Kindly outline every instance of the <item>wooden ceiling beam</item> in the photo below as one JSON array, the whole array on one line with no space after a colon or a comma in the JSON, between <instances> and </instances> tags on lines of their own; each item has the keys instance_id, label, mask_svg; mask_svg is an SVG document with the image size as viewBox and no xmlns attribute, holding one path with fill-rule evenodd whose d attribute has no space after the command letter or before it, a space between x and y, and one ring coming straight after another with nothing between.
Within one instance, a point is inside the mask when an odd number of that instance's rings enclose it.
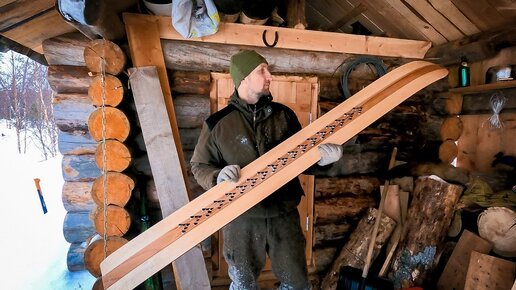
<instances>
[{"instance_id":1,"label":"wooden ceiling beam","mask_svg":"<svg viewBox=\"0 0 516 290\"><path fill-rule=\"evenodd\" d=\"M0 35L0 52L6 52L7 50L11 50L23 55L24 55L37 62L43 65L48 66L48 64L43 54L41 54L33 50L14 41L2 35Z\"/></svg>"},{"instance_id":2,"label":"wooden ceiling beam","mask_svg":"<svg viewBox=\"0 0 516 290\"><path fill-rule=\"evenodd\" d=\"M431 46L431 42L425 41L411 40L381 37L356 35L338 33L315 31L276 27L255 25L248 25L233 23L220 23L219 29L217 33L209 36L198 38L185 39L178 33L173 28L169 17L141 15L139 14L123 14L130 18L147 18L158 23L160 33L160 37L164 39L177 40L185 40L197 42L204 42L230 44L260 47L265 47L263 39L264 34L270 44L277 33L278 37L275 47L280 48L313 51L345 53L367 55L410 58L419 59L423 57Z\"/></svg>"},{"instance_id":3,"label":"wooden ceiling beam","mask_svg":"<svg viewBox=\"0 0 516 290\"><path fill-rule=\"evenodd\" d=\"M0 7L0 32L4 32L8 30L15 25L36 15L52 8L54 5L55 0L40 0L36 1L30 0L19 0Z\"/></svg>"},{"instance_id":4,"label":"wooden ceiling beam","mask_svg":"<svg viewBox=\"0 0 516 290\"><path fill-rule=\"evenodd\" d=\"M306 19L305 6L306 5L305 0L286 0L287 12L286 20L288 27L298 29L306 29L307 25Z\"/></svg>"}]
</instances>

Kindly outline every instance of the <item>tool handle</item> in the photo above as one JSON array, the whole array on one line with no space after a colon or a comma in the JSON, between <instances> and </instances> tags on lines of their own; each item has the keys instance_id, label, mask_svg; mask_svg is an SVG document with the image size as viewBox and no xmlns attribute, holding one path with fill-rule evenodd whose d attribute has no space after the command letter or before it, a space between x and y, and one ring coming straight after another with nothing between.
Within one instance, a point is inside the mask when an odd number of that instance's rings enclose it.
<instances>
[{"instance_id":1,"label":"tool handle","mask_svg":"<svg viewBox=\"0 0 516 290\"><path fill-rule=\"evenodd\" d=\"M375 222L369 245L365 263L362 275L364 279L367 277L371 262L374 246L376 242L376 238L382 214L386 196L389 185L389 181L390 180L386 179L383 190L381 193L381 198L380 203ZM397 153L397 147L394 147L391 156L388 169L392 169L394 166Z\"/></svg>"},{"instance_id":2,"label":"tool handle","mask_svg":"<svg viewBox=\"0 0 516 290\"><path fill-rule=\"evenodd\" d=\"M48 211L44 200L42 193L40 185L40 180L39 178L35 178L34 180L37 190L38 195L39 197L43 212L45 215Z\"/></svg>"}]
</instances>

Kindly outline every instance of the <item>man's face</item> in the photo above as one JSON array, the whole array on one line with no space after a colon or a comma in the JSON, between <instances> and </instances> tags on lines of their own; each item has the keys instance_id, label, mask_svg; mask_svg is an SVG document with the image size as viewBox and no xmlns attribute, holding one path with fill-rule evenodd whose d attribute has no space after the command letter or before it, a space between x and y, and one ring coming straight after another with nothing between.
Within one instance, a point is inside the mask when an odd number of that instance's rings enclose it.
<instances>
[{"instance_id":1,"label":"man's face","mask_svg":"<svg viewBox=\"0 0 516 290\"><path fill-rule=\"evenodd\" d=\"M272 80L272 76L268 69L268 65L266 63L262 63L253 70L242 82L242 84L246 85L248 94L246 102L250 104L256 104L261 97L270 94L270 84Z\"/></svg>"}]
</instances>

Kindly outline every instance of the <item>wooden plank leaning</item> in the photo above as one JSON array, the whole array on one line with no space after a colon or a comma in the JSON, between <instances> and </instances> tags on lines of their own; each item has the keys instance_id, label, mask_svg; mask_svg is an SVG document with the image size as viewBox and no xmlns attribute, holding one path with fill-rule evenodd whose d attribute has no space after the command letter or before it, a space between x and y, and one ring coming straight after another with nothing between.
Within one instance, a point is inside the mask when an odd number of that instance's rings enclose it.
<instances>
[{"instance_id":1,"label":"wooden plank leaning","mask_svg":"<svg viewBox=\"0 0 516 290\"><path fill-rule=\"evenodd\" d=\"M135 238L105 259L101 265L104 287L108 289L124 289L133 288L167 264L175 260L197 244L259 202L318 161L320 156L316 147L323 143L344 143L416 92L429 84L446 76L447 70L437 65L423 61L415 61L399 67L362 90L241 170L241 179L236 182L224 182L217 185Z\"/></svg>"}]
</instances>

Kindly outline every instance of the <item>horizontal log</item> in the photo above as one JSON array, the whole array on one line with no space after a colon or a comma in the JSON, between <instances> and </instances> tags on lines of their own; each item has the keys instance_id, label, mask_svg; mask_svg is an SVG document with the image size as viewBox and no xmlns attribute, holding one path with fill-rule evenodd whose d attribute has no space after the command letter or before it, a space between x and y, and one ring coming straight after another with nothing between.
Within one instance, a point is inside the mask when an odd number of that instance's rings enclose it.
<instances>
[{"instance_id":1,"label":"horizontal log","mask_svg":"<svg viewBox=\"0 0 516 290\"><path fill-rule=\"evenodd\" d=\"M314 174L318 176L326 176L330 177L355 174L364 174L373 173L385 168L385 164L387 163L388 153L384 152L369 152L347 153L345 152L340 160L323 169L316 169Z\"/></svg>"},{"instance_id":2,"label":"horizontal log","mask_svg":"<svg viewBox=\"0 0 516 290\"><path fill-rule=\"evenodd\" d=\"M104 188L104 176L102 175L96 178L92 185L91 190L91 197L95 204L101 206L104 204L112 205L116 205L122 207L126 205L130 198L133 190L135 186L133 179L126 175L118 172L107 172L105 177L107 181L106 184L106 188ZM106 192L106 200L104 200L104 189Z\"/></svg>"},{"instance_id":3,"label":"horizontal log","mask_svg":"<svg viewBox=\"0 0 516 290\"><path fill-rule=\"evenodd\" d=\"M320 246L324 244L339 244L347 238L350 234L353 228L352 224L347 222L343 223L318 224L314 224L314 235L313 246Z\"/></svg>"},{"instance_id":4,"label":"horizontal log","mask_svg":"<svg viewBox=\"0 0 516 290\"><path fill-rule=\"evenodd\" d=\"M95 204L90 193L92 188L92 182L64 182L62 190L62 200L65 210L69 212L87 211L91 211L95 206Z\"/></svg>"},{"instance_id":5,"label":"horizontal log","mask_svg":"<svg viewBox=\"0 0 516 290\"><path fill-rule=\"evenodd\" d=\"M183 94L174 96L173 101L176 114L177 124L179 128L200 128L205 120L210 116L210 100L208 95L185 95Z\"/></svg>"},{"instance_id":6,"label":"horizontal log","mask_svg":"<svg viewBox=\"0 0 516 290\"><path fill-rule=\"evenodd\" d=\"M209 71L175 71L167 70L169 76L171 89L173 93L185 94L204 95L209 95L210 91L211 81L211 76Z\"/></svg>"},{"instance_id":7,"label":"horizontal log","mask_svg":"<svg viewBox=\"0 0 516 290\"><path fill-rule=\"evenodd\" d=\"M105 234L109 237L116 236L120 237L126 234L129 228L131 223L131 219L128 211L122 207L114 205L108 205L105 213L104 211L104 207L97 206L91 213L91 218L95 227L96 232L100 235L104 236Z\"/></svg>"},{"instance_id":8,"label":"horizontal log","mask_svg":"<svg viewBox=\"0 0 516 290\"><path fill-rule=\"evenodd\" d=\"M317 248L313 250L313 254L314 262L316 270L317 273L326 272L327 270L331 265L337 253L337 247L326 247L322 248Z\"/></svg>"},{"instance_id":9,"label":"horizontal log","mask_svg":"<svg viewBox=\"0 0 516 290\"><path fill-rule=\"evenodd\" d=\"M76 243L83 242L90 238L95 234L95 230L93 222L90 219L88 211L82 211L80 212L67 212L64 219L63 226L63 234L66 241L70 243Z\"/></svg>"},{"instance_id":10,"label":"horizontal log","mask_svg":"<svg viewBox=\"0 0 516 290\"><path fill-rule=\"evenodd\" d=\"M42 46L45 57L49 65L56 65L79 66L85 66L84 57L83 58L84 49L90 40L80 32L73 32L50 38L43 41Z\"/></svg>"},{"instance_id":11,"label":"horizontal log","mask_svg":"<svg viewBox=\"0 0 516 290\"><path fill-rule=\"evenodd\" d=\"M193 42L169 40L161 40L166 66L170 70L189 71L193 70L202 71L227 71L229 68L229 61L232 55L241 50L241 46L236 45ZM339 65L352 56L351 54L325 52L305 51L276 48L272 49L259 47L252 47L255 50L266 58L270 66L271 72L276 73L293 73L331 75L338 69ZM382 58L388 67L402 64L404 60L397 58L387 58Z\"/></svg>"},{"instance_id":12,"label":"horizontal log","mask_svg":"<svg viewBox=\"0 0 516 290\"><path fill-rule=\"evenodd\" d=\"M315 183L315 193L314 195L315 199L322 198L334 197L345 194L353 194L358 195L369 194L373 192L380 184L380 180L376 177L369 176L363 175L358 176L347 176L336 178L335 177L329 178L316 178Z\"/></svg>"},{"instance_id":13,"label":"horizontal log","mask_svg":"<svg viewBox=\"0 0 516 290\"><path fill-rule=\"evenodd\" d=\"M103 76L99 75L94 77L88 90L88 95L92 100L93 105L99 107L103 105L107 106L116 107L122 102L124 94L124 87L120 79L112 75L107 74Z\"/></svg>"},{"instance_id":14,"label":"horizontal log","mask_svg":"<svg viewBox=\"0 0 516 290\"><path fill-rule=\"evenodd\" d=\"M89 132L75 130L71 132L60 131L58 133L58 144L59 152L64 155L73 155L90 154L94 154L96 149L97 144L92 138ZM63 123L61 123L60 127L63 127ZM67 125L67 128L72 128Z\"/></svg>"},{"instance_id":15,"label":"horizontal log","mask_svg":"<svg viewBox=\"0 0 516 290\"><path fill-rule=\"evenodd\" d=\"M61 131L68 132L81 131L84 135L88 131L87 124L89 116L95 109L92 105L91 100L86 94L58 94L53 98L54 118L56 125Z\"/></svg>"},{"instance_id":16,"label":"horizontal log","mask_svg":"<svg viewBox=\"0 0 516 290\"><path fill-rule=\"evenodd\" d=\"M88 73L89 72L86 67L76 66L48 66L48 72L47 79L49 84L54 92L59 93L80 93L87 94L89 88L92 80Z\"/></svg>"},{"instance_id":17,"label":"horizontal log","mask_svg":"<svg viewBox=\"0 0 516 290\"><path fill-rule=\"evenodd\" d=\"M85 154L83 155L64 155L62 161L62 169L63 177L64 181L74 182L81 181L87 182L88 181L94 181L101 173L95 162L95 155L89 154Z\"/></svg>"},{"instance_id":18,"label":"horizontal log","mask_svg":"<svg viewBox=\"0 0 516 290\"><path fill-rule=\"evenodd\" d=\"M194 150L195 147L199 138L201 129L199 128L193 128L191 129L179 129L179 133L183 150Z\"/></svg>"},{"instance_id":19,"label":"horizontal log","mask_svg":"<svg viewBox=\"0 0 516 290\"><path fill-rule=\"evenodd\" d=\"M490 99L494 92L487 92L485 93L474 94L468 95L464 95L463 98L462 110L461 114L468 115L489 114L493 114L493 111ZM503 94L506 98L506 101L501 112L516 111L516 98L513 96L516 95L516 88L511 88L498 91L498 92Z\"/></svg>"},{"instance_id":20,"label":"horizontal log","mask_svg":"<svg viewBox=\"0 0 516 290\"><path fill-rule=\"evenodd\" d=\"M117 140L123 143L127 138L131 129L129 121L125 113L120 109L109 107L105 107L103 108L98 108L89 115L88 122L88 130L95 141L99 142L103 140L103 138Z\"/></svg>"},{"instance_id":21,"label":"horizontal log","mask_svg":"<svg viewBox=\"0 0 516 290\"><path fill-rule=\"evenodd\" d=\"M86 249L87 243L85 242L80 242L76 243L71 243L67 253L67 267L70 272L76 272L80 271L85 270L84 259L84 253Z\"/></svg>"},{"instance_id":22,"label":"horizontal log","mask_svg":"<svg viewBox=\"0 0 516 290\"><path fill-rule=\"evenodd\" d=\"M336 223L350 217L355 217L361 213L366 209L370 207L374 207L376 203L372 195L359 195L355 196L349 196L332 198L320 200L316 200L314 204L314 216L315 224L322 223Z\"/></svg>"},{"instance_id":23,"label":"horizontal log","mask_svg":"<svg viewBox=\"0 0 516 290\"><path fill-rule=\"evenodd\" d=\"M113 236L108 238L106 244L104 241L98 234L91 241L91 242L87 247L84 253L84 259L85 267L88 271L91 274L95 277L101 277L100 263L104 260L106 254L108 257L109 255L127 243L127 241L125 238Z\"/></svg>"},{"instance_id":24,"label":"horizontal log","mask_svg":"<svg viewBox=\"0 0 516 290\"><path fill-rule=\"evenodd\" d=\"M115 140L106 140L105 147L105 154L104 151L104 146L101 144L98 145L95 155L95 161L98 168L102 169L104 165L104 153L106 156L106 170L109 171L121 172L128 168L132 161L132 156L130 151L128 147L123 143L119 141Z\"/></svg>"}]
</instances>

